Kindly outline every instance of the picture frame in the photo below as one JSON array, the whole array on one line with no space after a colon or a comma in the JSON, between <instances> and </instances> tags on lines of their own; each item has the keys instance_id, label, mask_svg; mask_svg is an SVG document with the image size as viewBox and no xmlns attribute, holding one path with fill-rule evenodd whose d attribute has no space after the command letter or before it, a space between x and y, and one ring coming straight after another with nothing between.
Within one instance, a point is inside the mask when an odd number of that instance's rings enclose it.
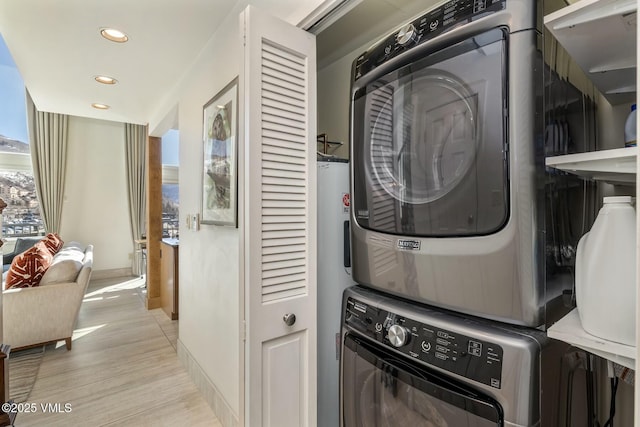
<instances>
[{"instance_id":1,"label":"picture frame","mask_svg":"<svg viewBox=\"0 0 640 427\"><path fill-rule=\"evenodd\" d=\"M203 106L203 148L202 193L200 223L227 226L237 227L237 211L238 193L237 189L238 113L238 78L236 77Z\"/></svg>"}]
</instances>

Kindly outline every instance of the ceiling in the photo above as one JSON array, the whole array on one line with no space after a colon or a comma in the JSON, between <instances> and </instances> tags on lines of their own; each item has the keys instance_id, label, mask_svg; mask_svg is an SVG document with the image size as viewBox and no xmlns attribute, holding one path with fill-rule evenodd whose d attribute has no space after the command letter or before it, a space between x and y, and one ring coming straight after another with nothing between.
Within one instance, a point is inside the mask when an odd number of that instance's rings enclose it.
<instances>
[{"instance_id":1,"label":"ceiling","mask_svg":"<svg viewBox=\"0 0 640 427\"><path fill-rule=\"evenodd\" d=\"M38 110L130 123L146 123L166 94L180 79L224 19L236 6L238 0L0 0L0 30ZM318 65L331 62L384 33L426 8L424 0L351 0L352 10L318 34ZM318 0L252 0L270 12L285 11L280 17L296 23L312 11ZM102 38L99 32L103 27L115 27L125 32L131 37L127 43L114 43ZM106 75L118 79L117 85L101 85L94 80L95 75ZM109 110L97 110L91 107L92 102L110 105Z\"/></svg>"},{"instance_id":2,"label":"ceiling","mask_svg":"<svg viewBox=\"0 0 640 427\"><path fill-rule=\"evenodd\" d=\"M192 63L214 31L234 5L234 0L112 0L108 1L86 0L1 0L0 5L0 30L38 110L133 123L146 123L149 112L167 88L178 80L187 66ZM127 43L114 43L102 38L98 30L104 27L115 27L125 32L131 37ZM94 76L102 74L114 77L119 83L112 86L95 83ZM93 102L110 105L110 110L102 111L91 108Z\"/></svg>"}]
</instances>

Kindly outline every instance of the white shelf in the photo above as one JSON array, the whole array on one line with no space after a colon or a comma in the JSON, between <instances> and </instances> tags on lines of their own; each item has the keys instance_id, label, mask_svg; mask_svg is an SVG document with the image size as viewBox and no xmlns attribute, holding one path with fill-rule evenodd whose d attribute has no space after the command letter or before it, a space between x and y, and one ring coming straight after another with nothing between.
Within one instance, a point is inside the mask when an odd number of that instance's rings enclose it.
<instances>
[{"instance_id":1,"label":"white shelf","mask_svg":"<svg viewBox=\"0 0 640 427\"><path fill-rule=\"evenodd\" d=\"M544 17L545 25L567 51L605 97L613 104L636 101L636 37L637 29L636 0L581 0Z\"/></svg>"},{"instance_id":2,"label":"white shelf","mask_svg":"<svg viewBox=\"0 0 640 427\"><path fill-rule=\"evenodd\" d=\"M586 332L582 327L577 308L576 308L552 326L547 331L547 335L552 338L568 343L601 357L614 362L631 369L635 369L636 347L620 344L596 337Z\"/></svg>"},{"instance_id":3,"label":"white shelf","mask_svg":"<svg viewBox=\"0 0 640 427\"><path fill-rule=\"evenodd\" d=\"M545 161L546 166L569 172L585 178L613 183L636 183L636 162L638 147L623 148L549 157Z\"/></svg>"}]
</instances>

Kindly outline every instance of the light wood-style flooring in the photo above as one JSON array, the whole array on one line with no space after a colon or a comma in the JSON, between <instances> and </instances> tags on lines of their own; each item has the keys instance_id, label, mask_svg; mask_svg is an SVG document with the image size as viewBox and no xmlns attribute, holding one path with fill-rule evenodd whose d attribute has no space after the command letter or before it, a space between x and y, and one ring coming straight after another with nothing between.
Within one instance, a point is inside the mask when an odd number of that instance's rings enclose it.
<instances>
[{"instance_id":1,"label":"light wood-style flooring","mask_svg":"<svg viewBox=\"0 0 640 427\"><path fill-rule=\"evenodd\" d=\"M137 278L91 281L81 310L71 352L66 350L63 342L47 347L37 378L28 401L37 405L37 413L19 413L15 423L16 427L41 426L200 426L222 427L178 360L176 352L177 322L170 320L160 309L148 311L144 306L140 287L143 282ZM39 404L60 403L61 413L44 413ZM64 413L64 404L69 404L71 411Z\"/></svg>"}]
</instances>

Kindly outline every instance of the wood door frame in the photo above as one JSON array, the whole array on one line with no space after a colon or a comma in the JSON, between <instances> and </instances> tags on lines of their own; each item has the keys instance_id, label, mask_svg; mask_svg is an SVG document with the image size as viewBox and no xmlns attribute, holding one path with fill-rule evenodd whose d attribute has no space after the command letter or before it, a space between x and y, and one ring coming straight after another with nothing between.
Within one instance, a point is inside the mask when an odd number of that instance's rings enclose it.
<instances>
[{"instance_id":1,"label":"wood door frame","mask_svg":"<svg viewBox=\"0 0 640 427\"><path fill-rule=\"evenodd\" d=\"M160 137L149 136L146 151L146 215L146 250L147 254L146 273L146 283L147 287L146 306L149 310L161 307L160 286L161 251L162 229L162 141Z\"/></svg>"}]
</instances>

